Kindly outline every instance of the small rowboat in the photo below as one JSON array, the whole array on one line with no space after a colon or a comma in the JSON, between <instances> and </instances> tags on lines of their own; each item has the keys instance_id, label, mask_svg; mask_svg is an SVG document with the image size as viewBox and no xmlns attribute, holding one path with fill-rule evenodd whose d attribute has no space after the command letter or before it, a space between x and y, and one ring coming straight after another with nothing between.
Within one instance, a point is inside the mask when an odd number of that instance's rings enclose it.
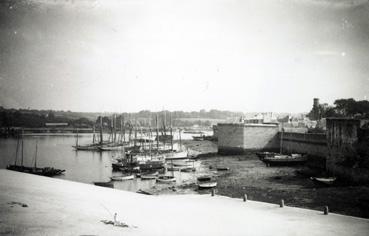
<instances>
[{"instance_id":1,"label":"small rowboat","mask_svg":"<svg viewBox=\"0 0 369 236\"><path fill-rule=\"evenodd\" d=\"M157 182L162 183L171 183L176 181L176 178L172 176L159 176L156 180Z\"/></svg>"},{"instance_id":2,"label":"small rowboat","mask_svg":"<svg viewBox=\"0 0 369 236\"><path fill-rule=\"evenodd\" d=\"M112 182L94 182L94 185L104 187L114 188L114 186Z\"/></svg>"},{"instance_id":3,"label":"small rowboat","mask_svg":"<svg viewBox=\"0 0 369 236\"><path fill-rule=\"evenodd\" d=\"M228 167L224 167L223 166L215 168L218 170L216 171L227 171L231 169Z\"/></svg>"},{"instance_id":4,"label":"small rowboat","mask_svg":"<svg viewBox=\"0 0 369 236\"><path fill-rule=\"evenodd\" d=\"M326 185L333 185L336 179L336 177L329 177L325 178L321 177L323 178L315 177L311 177L309 178L315 182Z\"/></svg>"},{"instance_id":5,"label":"small rowboat","mask_svg":"<svg viewBox=\"0 0 369 236\"><path fill-rule=\"evenodd\" d=\"M217 186L217 181L213 178L210 176L202 176L197 178L197 184L199 188L213 188Z\"/></svg>"},{"instance_id":6,"label":"small rowboat","mask_svg":"<svg viewBox=\"0 0 369 236\"><path fill-rule=\"evenodd\" d=\"M180 169L181 172L195 172L196 170L196 168L192 167L188 167Z\"/></svg>"},{"instance_id":7,"label":"small rowboat","mask_svg":"<svg viewBox=\"0 0 369 236\"><path fill-rule=\"evenodd\" d=\"M141 174L141 180L148 180L155 179L157 178L159 173L156 171L156 172Z\"/></svg>"},{"instance_id":8,"label":"small rowboat","mask_svg":"<svg viewBox=\"0 0 369 236\"><path fill-rule=\"evenodd\" d=\"M113 181L117 181L130 180L134 179L134 175L132 174L128 175L118 176L112 176L111 179Z\"/></svg>"},{"instance_id":9,"label":"small rowboat","mask_svg":"<svg viewBox=\"0 0 369 236\"><path fill-rule=\"evenodd\" d=\"M167 171L180 171L180 168L178 167L169 167L168 166Z\"/></svg>"},{"instance_id":10,"label":"small rowboat","mask_svg":"<svg viewBox=\"0 0 369 236\"><path fill-rule=\"evenodd\" d=\"M215 181L211 182L198 183L198 187L201 188L215 188L217 186L217 182Z\"/></svg>"},{"instance_id":11,"label":"small rowboat","mask_svg":"<svg viewBox=\"0 0 369 236\"><path fill-rule=\"evenodd\" d=\"M149 180L156 179L159 178L155 175L141 175L141 180Z\"/></svg>"}]
</instances>

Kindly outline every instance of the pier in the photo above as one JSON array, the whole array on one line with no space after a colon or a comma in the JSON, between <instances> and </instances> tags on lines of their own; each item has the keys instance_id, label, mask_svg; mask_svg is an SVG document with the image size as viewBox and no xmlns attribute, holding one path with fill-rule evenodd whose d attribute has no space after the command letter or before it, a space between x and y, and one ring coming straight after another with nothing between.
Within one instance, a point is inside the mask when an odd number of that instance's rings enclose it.
<instances>
[{"instance_id":1,"label":"pier","mask_svg":"<svg viewBox=\"0 0 369 236\"><path fill-rule=\"evenodd\" d=\"M15 172L0 169L0 202L1 206L0 223L0 234L25 235L310 235L366 235L369 230L369 220L330 213L326 215L324 205L320 211L289 207L288 202L284 202L284 208L280 207L280 202L272 204L232 198L209 194L203 195L171 195L151 196L100 187L91 185ZM113 221L115 212L118 220L129 226L124 228L102 223L102 219Z\"/></svg>"}]
</instances>

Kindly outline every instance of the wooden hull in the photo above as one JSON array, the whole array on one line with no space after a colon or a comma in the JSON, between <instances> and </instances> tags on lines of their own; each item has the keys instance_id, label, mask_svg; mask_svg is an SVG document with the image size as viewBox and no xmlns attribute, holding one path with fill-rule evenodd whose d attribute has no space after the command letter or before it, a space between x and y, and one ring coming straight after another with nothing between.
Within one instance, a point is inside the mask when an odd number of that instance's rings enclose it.
<instances>
[{"instance_id":1,"label":"wooden hull","mask_svg":"<svg viewBox=\"0 0 369 236\"><path fill-rule=\"evenodd\" d=\"M14 165L8 165L6 168L6 169L15 171L20 172L38 175L50 177L57 176L62 174L66 171L64 170L57 169L50 167L38 168L22 166Z\"/></svg>"},{"instance_id":2,"label":"wooden hull","mask_svg":"<svg viewBox=\"0 0 369 236\"><path fill-rule=\"evenodd\" d=\"M151 180L159 178L155 175L141 175L141 180Z\"/></svg>"},{"instance_id":3,"label":"wooden hull","mask_svg":"<svg viewBox=\"0 0 369 236\"><path fill-rule=\"evenodd\" d=\"M310 177L310 179L316 183L321 185L330 186L334 184L336 180L336 177L323 178L315 177Z\"/></svg>"},{"instance_id":4,"label":"wooden hull","mask_svg":"<svg viewBox=\"0 0 369 236\"><path fill-rule=\"evenodd\" d=\"M105 187L114 188L114 184L111 182L94 182L94 185L102 187Z\"/></svg>"},{"instance_id":5,"label":"wooden hull","mask_svg":"<svg viewBox=\"0 0 369 236\"><path fill-rule=\"evenodd\" d=\"M162 183L171 183L176 182L176 181L175 177L169 176L159 176L156 180L157 182Z\"/></svg>"},{"instance_id":6,"label":"wooden hull","mask_svg":"<svg viewBox=\"0 0 369 236\"><path fill-rule=\"evenodd\" d=\"M188 167L180 169L181 172L195 172L196 170L196 168L192 167Z\"/></svg>"},{"instance_id":7,"label":"wooden hull","mask_svg":"<svg viewBox=\"0 0 369 236\"><path fill-rule=\"evenodd\" d=\"M179 152L171 152L167 154L165 154L165 160L173 160L188 159L188 152L186 151L181 151Z\"/></svg>"},{"instance_id":8,"label":"wooden hull","mask_svg":"<svg viewBox=\"0 0 369 236\"><path fill-rule=\"evenodd\" d=\"M277 155L277 153L271 152L256 152L256 155L260 158L258 159L263 160L264 158L271 157L275 157L273 156Z\"/></svg>"},{"instance_id":9,"label":"wooden hull","mask_svg":"<svg viewBox=\"0 0 369 236\"><path fill-rule=\"evenodd\" d=\"M111 180L114 181L119 181L132 180L134 179L134 175L128 175L126 176L115 176L111 177Z\"/></svg>"},{"instance_id":10,"label":"wooden hull","mask_svg":"<svg viewBox=\"0 0 369 236\"><path fill-rule=\"evenodd\" d=\"M215 188L217 186L217 182L213 181L215 182L210 182L198 183L198 187L202 189L211 188Z\"/></svg>"},{"instance_id":11,"label":"wooden hull","mask_svg":"<svg viewBox=\"0 0 369 236\"><path fill-rule=\"evenodd\" d=\"M293 155L275 155L272 157L265 157L262 161L268 166L289 166L300 165L304 164L307 160L307 157L305 156L300 155L296 154L291 154Z\"/></svg>"}]
</instances>

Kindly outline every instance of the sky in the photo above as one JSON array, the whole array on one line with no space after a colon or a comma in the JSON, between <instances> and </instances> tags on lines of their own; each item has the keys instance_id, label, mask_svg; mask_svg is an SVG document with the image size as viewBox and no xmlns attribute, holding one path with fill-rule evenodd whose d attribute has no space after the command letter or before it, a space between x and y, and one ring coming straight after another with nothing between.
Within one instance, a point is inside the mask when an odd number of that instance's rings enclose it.
<instances>
[{"instance_id":1,"label":"sky","mask_svg":"<svg viewBox=\"0 0 369 236\"><path fill-rule=\"evenodd\" d=\"M215 109L248 112L303 112L311 109L314 96L324 102L331 104L338 98L353 98L361 100L369 98L369 4L367 0L202 0L116 0L92 1L88 0L74 1L8 0L0 2L0 106L8 108L24 108L103 112L133 112L143 110L179 110L190 111L204 109Z\"/></svg>"}]
</instances>

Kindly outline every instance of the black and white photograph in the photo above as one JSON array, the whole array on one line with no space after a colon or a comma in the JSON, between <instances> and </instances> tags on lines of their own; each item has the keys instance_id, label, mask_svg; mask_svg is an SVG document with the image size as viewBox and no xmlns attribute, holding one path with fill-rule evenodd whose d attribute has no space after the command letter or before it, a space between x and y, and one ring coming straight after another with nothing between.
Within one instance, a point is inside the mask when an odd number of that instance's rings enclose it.
<instances>
[{"instance_id":1,"label":"black and white photograph","mask_svg":"<svg viewBox=\"0 0 369 236\"><path fill-rule=\"evenodd\" d=\"M165 236L369 236L369 0L0 0L0 235L65 235L88 236L106 235Z\"/></svg>"}]
</instances>

